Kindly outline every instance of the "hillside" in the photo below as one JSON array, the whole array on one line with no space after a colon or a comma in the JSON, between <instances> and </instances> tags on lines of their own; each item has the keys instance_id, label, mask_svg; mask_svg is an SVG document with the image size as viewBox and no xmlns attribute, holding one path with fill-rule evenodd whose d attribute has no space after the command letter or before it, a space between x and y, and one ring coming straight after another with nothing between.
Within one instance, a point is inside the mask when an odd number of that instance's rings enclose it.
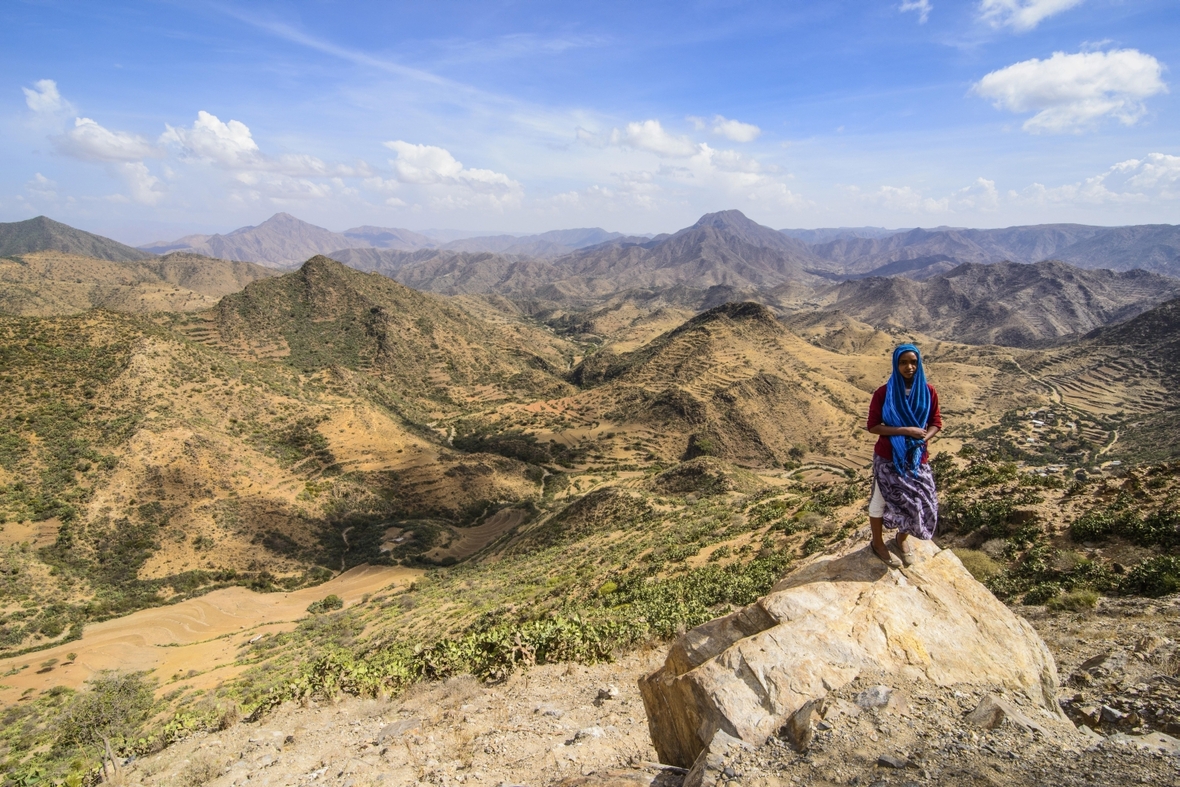
<instances>
[{"instance_id":1,"label":"hillside","mask_svg":"<svg viewBox=\"0 0 1180 787\"><path fill-rule=\"evenodd\" d=\"M0 294L0 313L28 316L46 316L79 313L95 307L131 313L195 311L210 308L223 296L241 289L252 281L276 275L274 270L249 263L211 259L187 253L176 253L133 262L114 262L54 251L42 251L0 259L0 281L5 285Z\"/></svg>"},{"instance_id":2,"label":"hillside","mask_svg":"<svg viewBox=\"0 0 1180 787\"><path fill-rule=\"evenodd\" d=\"M531 311L535 302L425 293L315 257L296 271L255 281L204 313L136 317L100 312L53 318L0 318L0 519L4 699L27 709L1 732L11 772L40 750L57 769L94 755L49 747L72 692L110 660L113 641L125 665L154 670L171 719L156 741L165 742L245 713L260 718L286 700L326 698L337 690L398 693L416 681L472 673L499 680L528 660L594 660L708 621L729 606L746 604L777 581L793 561L860 535L871 441L861 428L869 396L888 374L888 352L902 338L922 343L947 427L936 443L952 531L968 546L994 551L993 592L1015 603L1074 591L1073 581L1113 594L1156 554L1137 544L1068 545L1069 524L1128 489L1141 520L1162 511L1176 487L1166 469L1139 469L1127 486L1113 464L1133 425L1175 406L1178 388L1154 359L1174 344L1174 301L1114 329L1043 350L976 346L871 326L839 312L797 312L786 322L756 302L723 303L699 315L679 308L667 289L620 293L588 310ZM94 622L140 609L152 635L125 642L131 618ZM346 607L334 613L326 600L337 590ZM261 597L241 586L283 592Z\"/></svg>"},{"instance_id":3,"label":"hillside","mask_svg":"<svg viewBox=\"0 0 1180 787\"><path fill-rule=\"evenodd\" d=\"M0 224L0 257L6 257L44 251L53 251L117 262L144 260L152 258L153 254L125 245L104 237L76 229L43 216L24 221Z\"/></svg>"},{"instance_id":4,"label":"hillside","mask_svg":"<svg viewBox=\"0 0 1180 787\"><path fill-rule=\"evenodd\" d=\"M208 330L214 332L219 346L244 356L282 358L284 363L309 372L336 367L365 371L390 383L406 401L430 410L466 409L474 401L489 401L564 389L565 384L552 373L568 363L544 338L531 342L512 334L504 335L439 297L417 292L378 274L364 274L325 257L312 257L295 273L255 283L219 302Z\"/></svg>"},{"instance_id":5,"label":"hillside","mask_svg":"<svg viewBox=\"0 0 1180 787\"><path fill-rule=\"evenodd\" d=\"M1000 263L989 265L967 263L919 282L899 277L858 279L835 286L825 299L825 308L839 310L865 323L917 331L949 340L980 344L991 343L1022 347L1089 330L1126 319L1180 293L1180 281L1141 271L1118 273L1107 270L1082 270L1055 261L1032 264Z\"/></svg>"}]
</instances>

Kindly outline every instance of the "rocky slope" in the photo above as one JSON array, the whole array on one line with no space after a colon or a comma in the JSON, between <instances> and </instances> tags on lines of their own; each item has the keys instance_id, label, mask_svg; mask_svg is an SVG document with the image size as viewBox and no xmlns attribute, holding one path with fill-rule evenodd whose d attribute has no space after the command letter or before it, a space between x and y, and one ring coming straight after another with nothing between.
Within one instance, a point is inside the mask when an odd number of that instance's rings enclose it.
<instances>
[{"instance_id":1,"label":"rocky slope","mask_svg":"<svg viewBox=\"0 0 1180 787\"><path fill-rule=\"evenodd\" d=\"M863 322L921 332L941 338L978 344L994 343L1010 346L1028 346L1070 334L1082 334L1104 325L1121 322L1180 294L1180 280L1140 271L1117 273L1107 270L1087 271L1057 262L1026 264L1008 262L992 264L964 264L920 282L901 277L860 279L837 285L826 298L828 309L839 310Z\"/></svg>"},{"instance_id":2,"label":"rocky slope","mask_svg":"<svg viewBox=\"0 0 1180 787\"><path fill-rule=\"evenodd\" d=\"M130 313L187 312L211 308L223 296L240 290L250 282L275 275L275 271L252 263L217 260L181 252L139 261L116 262L53 251L39 251L0 260L0 279L5 285L0 295L0 312L14 315L39 316L73 314L96 307Z\"/></svg>"},{"instance_id":3,"label":"rocky slope","mask_svg":"<svg viewBox=\"0 0 1180 787\"><path fill-rule=\"evenodd\" d=\"M42 251L54 251L104 260L120 262L151 259L154 255L146 251L133 248L104 237L76 229L43 216L39 216L26 221L0 224L0 256L10 256Z\"/></svg>"}]
</instances>

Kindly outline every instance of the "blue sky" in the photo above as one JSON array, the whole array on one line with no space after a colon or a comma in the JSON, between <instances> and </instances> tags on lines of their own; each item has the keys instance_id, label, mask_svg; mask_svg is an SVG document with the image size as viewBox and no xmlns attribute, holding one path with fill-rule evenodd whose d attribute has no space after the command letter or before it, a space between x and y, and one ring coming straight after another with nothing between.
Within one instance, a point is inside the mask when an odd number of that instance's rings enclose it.
<instances>
[{"instance_id":1,"label":"blue sky","mask_svg":"<svg viewBox=\"0 0 1180 787\"><path fill-rule=\"evenodd\" d=\"M134 244L258 223L279 210L336 230L359 225L525 232L587 225L628 232L662 232L685 226L705 212L736 207L768 226L999 226L1053 222L1105 224L1180 223L1180 113L1175 72L1180 65L1180 8L1174 0L928 0L796 2L383 2L71 2L8 0L0 8L0 222L42 214Z\"/></svg>"}]
</instances>

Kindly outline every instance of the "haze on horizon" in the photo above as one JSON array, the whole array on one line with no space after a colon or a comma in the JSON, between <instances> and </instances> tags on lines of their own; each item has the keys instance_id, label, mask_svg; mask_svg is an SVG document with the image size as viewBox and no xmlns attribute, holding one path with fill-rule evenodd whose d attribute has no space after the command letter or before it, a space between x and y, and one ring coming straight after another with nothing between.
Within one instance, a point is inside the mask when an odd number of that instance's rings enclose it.
<instances>
[{"instance_id":1,"label":"haze on horizon","mask_svg":"<svg viewBox=\"0 0 1180 787\"><path fill-rule=\"evenodd\" d=\"M736 208L768 226L999 226L1063 222L1109 225L1180 222L1180 112L1171 80L1180 48L1173 0L1007 0L796 3L792 2L602 3L589 10L537 3L325 4L301 0L233 6L209 2L18 2L0 8L5 83L0 90L0 222L42 215L134 244L256 224L280 210L334 230L363 225L523 233L592 225L629 233L672 232L710 211Z\"/></svg>"}]
</instances>

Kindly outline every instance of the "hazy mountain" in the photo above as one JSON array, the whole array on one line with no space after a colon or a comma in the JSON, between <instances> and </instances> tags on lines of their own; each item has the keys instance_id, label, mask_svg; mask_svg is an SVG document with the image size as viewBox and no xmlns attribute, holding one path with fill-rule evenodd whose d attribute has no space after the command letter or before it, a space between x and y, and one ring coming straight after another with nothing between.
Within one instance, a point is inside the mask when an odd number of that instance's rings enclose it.
<instances>
[{"instance_id":1,"label":"hazy mountain","mask_svg":"<svg viewBox=\"0 0 1180 787\"><path fill-rule=\"evenodd\" d=\"M462 252L434 249L423 249L416 251L399 251L380 249L351 248L330 252L329 257L358 270L380 273L418 290L451 295L474 294L492 294L518 296L529 296L561 277L562 272L548 261L529 257L478 252Z\"/></svg>"},{"instance_id":2,"label":"hazy mountain","mask_svg":"<svg viewBox=\"0 0 1180 787\"><path fill-rule=\"evenodd\" d=\"M1028 346L1126 319L1180 293L1180 281L1142 271L1083 270L1058 262L1049 261L1032 264L1010 263L983 264L967 263L923 281L878 277L845 282L832 289L827 309L840 311L866 323L919 332L958 342Z\"/></svg>"},{"instance_id":3,"label":"hazy mountain","mask_svg":"<svg viewBox=\"0 0 1180 787\"><path fill-rule=\"evenodd\" d=\"M865 239L882 238L897 234L905 230L881 228L877 227L841 227L835 228L800 229L781 229L780 232L788 236L812 245L824 243L842 239Z\"/></svg>"},{"instance_id":4,"label":"hazy mountain","mask_svg":"<svg viewBox=\"0 0 1180 787\"><path fill-rule=\"evenodd\" d=\"M1180 278L1180 225L1141 225L1106 229L1090 238L1068 247L1059 254L1059 258L1081 267L1092 268L1100 267L1121 270L1139 268Z\"/></svg>"},{"instance_id":5,"label":"hazy mountain","mask_svg":"<svg viewBox=\"0 0 1180 787\"><path fill-rule=\"evenodd\" d=\"M1059 256L1060 251L1079 241L1089 239L1103 229L1078 225L1040 225L1029 227L1016 227L999 230L974 230L970 229L926 230L920 228L882 238L844 238L812 246L814 253L826 260L841 264L843 273L865 273L893 262L927 257L944 256L963 262L989 263L1002 261L1035 262Z\"/></svg>"},{"instance_id":6,"label":"hazy mountain","mask_svg":"<svg viewBox=\"0 0 1180 787\"><path fill-rule=\"evenodd\" d=\"M153 254L122 244L108 238L73 228L43 216L24 221L0 224L0 256L10 256L42 251L55 251L85 256L97 259L120 262L149 259Z\"/></svg>"},{"instance_id":7,"label":"hazy mountain","mask_svg":"<svg viewBox=\"0 0 1180 787\"><path fill-rule=\"evenodd\" d=\"M184 247L175 242L162 242L142 247L151 250L182 250L227 260L250 261L274 267L282 267L305 260L314 255L354 245L354 241L348 237L300 220L286 213L278 213L260 225L243 227L224 235L188 236L193 239L204 237L200 242Z\"/></svg>"},{"instance_id":8,"label":"hazy mountain","mask_svg":"<svg viewBox=\"0 0 1180 787\"><path fill-rule=\"evenodd\" d=\"M812 278L805 269L822 264L806 244L752 221L736 209L706 215L693 225L670 235L663 235L641 242L623 238L593 246L555 260L554 264L583 280L594 280L616 291L638 287L655 287L686 284L700 289L720 285L742 288L770 286L789 280L804 280Z\"/></svg>"},{"instance_id":9,"label":"hazy mountain","mask_svg":"<svg viewBox=\"0 0 1180 787\"><path fill-rule=\"evenodd\" d=\"M621 233L606 231L600 228L580 228L578 229L556 230L534 235L520 236L507 235L485 236L455 240L444 244L441 248L448 250L474 252L489 252L540 257L557 257L587 247L624 237Z\"/></svg>"},{"instance_id":10,"label":"hazy mountain","mask_svg":"<svg viewBox=\"0 0 1180 787\"><path fill-rule=\"evenodd\" d=\"M342 234L353 241L355 245L366 247L389 249L408 250L433 247L438 244L428 236L405 229L378 227L365 225L345 230Z\"/></svg>"},{"instance_id":11,"label":"hazy mountain","mask_svg":"<svg viewBox=\"0 0 1180 787\"><path fill-rule=\"evenodd\" d=\"M1083 268L1126 271L1137 268L1180 277L1180 227L1172 225L1149 225L1111 228L1069 224L1054 224L982 230L970 229L916 229L884 237L843 237L811 246L815 254L831 263L825 269L844 274L884 273L891 264L904 261L943 257L959 262L991 263L1000 261L1037 262L1048 259L1058 259ZM921 271L921 265L899 271L913 277L912 271Z\"/></svg>"}]
</instances>

